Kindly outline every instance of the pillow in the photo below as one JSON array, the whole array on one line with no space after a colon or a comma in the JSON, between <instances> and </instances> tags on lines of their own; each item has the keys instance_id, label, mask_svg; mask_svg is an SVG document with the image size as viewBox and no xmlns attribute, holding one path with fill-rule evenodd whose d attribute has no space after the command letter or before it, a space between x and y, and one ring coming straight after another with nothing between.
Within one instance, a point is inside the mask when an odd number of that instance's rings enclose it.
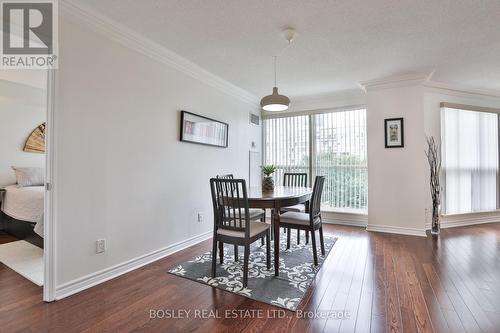
<instances>
[{"instance_id":1,"label":"pillow","mask_svg":"<svg viewBox=\"0 0 500 333\"><path fill-rule=\"evenodd\" d=\"M44 175L45 173L43 168L33 167L17 167L11 166L15 173L18 186L22 187L33 186L44 186Z\"/></svg>"}]
</instances>

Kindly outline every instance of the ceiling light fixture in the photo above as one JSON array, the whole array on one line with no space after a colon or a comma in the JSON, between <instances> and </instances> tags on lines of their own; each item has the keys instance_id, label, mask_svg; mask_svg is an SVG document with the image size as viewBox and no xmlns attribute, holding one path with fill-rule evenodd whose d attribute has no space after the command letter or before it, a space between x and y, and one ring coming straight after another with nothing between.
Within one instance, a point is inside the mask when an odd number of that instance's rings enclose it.
<instances>
[{"instance_id":1,"label":"ceiling light fixture","mask_svg":"<svg viewBox=\"0 0 500 333\"><path fill-rule=\"evenodd\" d=\"M272 112L279 111L284 111L288 109L290 104L290 100L287 96L279 94L277 84L277 69L276 71L277 56L274 56L274 82L273 93L262 98L261 101L261 106L263 110ZM295 30L291 28L284 29L284 35L288 42L288 47L292 42L295 34Z\"/></svg>"}]
</instances>

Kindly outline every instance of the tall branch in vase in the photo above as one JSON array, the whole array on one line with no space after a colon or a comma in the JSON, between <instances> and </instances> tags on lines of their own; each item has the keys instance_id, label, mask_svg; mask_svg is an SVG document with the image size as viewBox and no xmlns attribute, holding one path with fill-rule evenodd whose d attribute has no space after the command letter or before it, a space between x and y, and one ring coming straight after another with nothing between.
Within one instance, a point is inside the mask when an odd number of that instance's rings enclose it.
<instances>
[{"instance_id":1,"label":"tall branch in vase","mask_svg":"<svg viewBox=\"0 0 500 333\"><path fill-rule=\"evenodd\" d=\"M441 143L436 141L433 136L428 136L430 137L426 137L427 143L427 149L426 154L430 169L430 177L429 181L430 187L430 192L432 200L432 219L431 234L440 234L440 215L441 193L441 185L440 181L441 167Z\"/></svg>"}]
</instances>

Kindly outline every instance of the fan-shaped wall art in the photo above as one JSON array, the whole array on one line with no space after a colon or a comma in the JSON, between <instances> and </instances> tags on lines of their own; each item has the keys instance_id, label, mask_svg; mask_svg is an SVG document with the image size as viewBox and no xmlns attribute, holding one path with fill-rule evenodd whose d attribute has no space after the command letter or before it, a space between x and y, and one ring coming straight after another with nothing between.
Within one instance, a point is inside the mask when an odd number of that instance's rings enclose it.
<instances>
[{"instance_id":1,"label":"fan-shaped wall art","mask_svg":"<svg viewBox=\"0 0 500 333\"><path fill-rule=\"evenodd\" d=\"M45 153L45 129L46 125L44 122L32 131L26 142L23 150L26 152L43 153Z\"/></svg>"}]
</instances>

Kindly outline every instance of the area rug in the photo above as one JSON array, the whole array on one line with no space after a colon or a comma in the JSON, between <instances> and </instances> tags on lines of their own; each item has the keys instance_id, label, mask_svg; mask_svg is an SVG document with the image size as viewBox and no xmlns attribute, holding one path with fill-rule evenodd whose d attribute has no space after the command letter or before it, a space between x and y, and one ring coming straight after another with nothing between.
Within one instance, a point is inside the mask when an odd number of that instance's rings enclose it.
<instances>
[{"instance_id":1,"label":"area rug","mask_svg":"<svg viewBox=\"0 0 500 333\"><path fill-rule=\"evenodd\" d=\"M0 262L7 266L27 279L39 286L43 285L44 268L43 257L43 249L22 240L3 244L0 245Z\"/></svg>"},{"instance_id":2,"label":"area rug","mask_svg":"<svg viewBox=\"0 0 500 333\"><path fill-rule=\"evenodd\" d=\"M271 256L271 269L266 269L266 247L261 245L260 241L255 242L251 247L249 265L248 286L244 289L242 285L243 267L243 247L239 251L239 261L235 263L233 246L228 244L224 245L224 262L221 266L217 258L216 278L211 278L211 251L202 254L169 270L169 273L205 284L275 306L295 311L335 243L337 238L324 234L325 256L321 256L319 237L317 237L318 255L318 266L314 266L311 242L305 244L304 232L301 236L301 244L297 245L296 238L296 231L292 230L291 239L291 248L286 250L286 234L280 231L280 273L278 278L274 276L273 252ZM273 251L274 243L271 244L271 252Z\"/></svg>"}]
</instances>

